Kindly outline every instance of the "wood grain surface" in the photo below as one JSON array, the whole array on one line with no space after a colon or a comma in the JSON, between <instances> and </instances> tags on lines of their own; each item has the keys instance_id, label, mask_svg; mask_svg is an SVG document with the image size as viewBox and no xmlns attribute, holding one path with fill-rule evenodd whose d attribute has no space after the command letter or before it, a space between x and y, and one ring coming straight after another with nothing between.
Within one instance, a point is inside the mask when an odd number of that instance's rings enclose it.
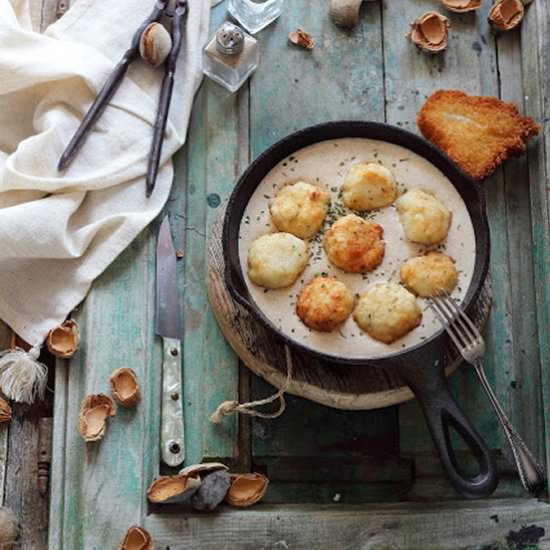
<instances>
[{"instance_id":1,"label":"wood grain surface","mask_svg":"<svg viewBox=\"0 0 550 550\"><path fill-rule=\"evenodd\" d=\"M224 207L222 207L219 216L212 226L208 242L208 294L211 308L223 334L235 352L249 369L277 388L287 387L287 393L303 397L324 405L345 410L364 410L380 408L398 404L413 398L413 394L400 378L389 371L367 366L351 367L324 363L297 352L293 352L293 371L291 380L287 385L287 368L284 347L242 307L232 298L225 284L222 238ZM487 279L479 300L471 314L477 326L482 330L490 313L491 297L490 285ZM447 351L445 372L449 375L463 362L455 349L450 347Z\"/></svg>"},{"instance_id":2,"label":"wood grain surface","mask_svg":"<svg viewBox=\"0 0 550 550\"><path fill-rule=\"evenodd\" d=\"M218 457L236 469L265 471L272 481L264 504L242 512L224 507L216 515L198 515L183 509L150 509L144 496L148 485L160 470L158 451L160 345L153 333L155 223L100 277L77 314L83 330L82 350L70 363L57 366L49 545L56 550L115 548L128 526L136 522L149 528L160 547L204 549L314 548L505 548L532 535L533 547L548 548L548 504L524 498L494 417L471 369L459 368L451 377L452 390L496 454L502 479L495 498L479 502L459 502L445 480L416 401L377 410L342 411L290 395L286 414L273 421L228 418L215 427L207 419L221 400L265 397L274 388L242 367L218 327L207 300L207 237L224 201L249 161L278 139L308 124L343 118L386 121L416 132L415 115L426 96L442 86L511 99L543 125L543 135L531 146L527 157L510 162L484 184L490 217L492 242L491 265L494 306L487 329L486 370L505 406L535 452L548 463L550 376L550 304L550 253L548 200L550 89L550 7L542 0L533 0L520 30L495 36L487 25L488 0L477 14L448 14L452 25L448 52L430 57L415 50L404 37L410 21L428 9L443 9L437 0L363 2L358 26L350 32L334 27L327 16L328 4L286 0L282 17L258 35L262 57L258 71L240 92L234 95L205 80L196 99L186 147L175 157L176 177L168 206L176 248L185 252L178 264L184 333L184 398L189 462ZM135 412L121 411L111 423L101 444L85 445L75 429L80 403L86 393L108 390L108 376L117 366L131 366L139 374L145 398ZM314 35L317 47L309 53L286 43L288 33L300 25ZM212 10L212 31L226 18L226 1ZM459 445L459 460L470 466Z\"/></svg>"}]
</instances>

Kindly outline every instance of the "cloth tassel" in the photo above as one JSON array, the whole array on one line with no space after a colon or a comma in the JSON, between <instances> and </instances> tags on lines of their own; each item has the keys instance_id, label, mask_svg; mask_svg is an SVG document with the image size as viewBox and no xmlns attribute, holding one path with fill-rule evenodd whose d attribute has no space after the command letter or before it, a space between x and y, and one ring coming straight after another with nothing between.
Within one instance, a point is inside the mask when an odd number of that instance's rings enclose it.
<instances>
[{"instance_id":1,"label":"cloth tassel","mask_svg":"<svg viewBox=\"0 0 550 550\"><path fill-rule=\"evenodd\" d=\"M0 352L0 391L8 398L17 402L31 404L38 398L43 399L47 382L47 367L38 360L40 353L40 347L36 346L27 351L20 348L11 349Z\"/></svg>"}]
</instances>

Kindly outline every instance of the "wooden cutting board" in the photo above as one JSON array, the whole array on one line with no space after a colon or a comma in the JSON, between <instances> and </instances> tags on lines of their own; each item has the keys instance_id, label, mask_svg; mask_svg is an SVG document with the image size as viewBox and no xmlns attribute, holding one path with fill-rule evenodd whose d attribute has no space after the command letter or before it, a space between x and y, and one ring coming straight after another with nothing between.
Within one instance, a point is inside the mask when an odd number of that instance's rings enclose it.
<instances>
[{"instance_id":1,"label":"wooden cutting board","mask_svg":"<svg viewBox=\"0 0 550 550\"><path fill-rule=\"evenodd\" d=\"M397 404L413 398L413 394L397 375L393 375L385 370L369 366L346 366L327 364L298 352L293 352L293 374L287 392L324 405L340 409L353 410L375 409ZM279 342L243 308L233 300L224 282L224 265L221 239L223 223L224 208L211 228L208 246L208 295L214 314L222 332L235 352L250 370L277 388L282 388L287 376L284 346ZM473 320L479 328L483 328L488 318L491 305L491 294L490 283L486 280L481 296L473 311ZM445 373L450 374L463 362L454 349L448 348Z\"/></svg>"}]
</instances>

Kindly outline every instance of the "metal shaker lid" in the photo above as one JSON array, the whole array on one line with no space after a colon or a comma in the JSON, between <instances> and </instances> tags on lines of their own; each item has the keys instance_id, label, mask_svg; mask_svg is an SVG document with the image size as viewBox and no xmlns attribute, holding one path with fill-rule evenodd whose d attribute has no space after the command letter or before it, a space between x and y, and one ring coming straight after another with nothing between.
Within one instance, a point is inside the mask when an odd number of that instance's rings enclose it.
<instances>
[{"instance_id":1,"label":"metal shaker lid","mask_svg":"<svg viewBox=\"0 0 550 550\"><path fill-rule=\"evenodd\" d=\"M244 33L241 28L229 22L225 22L218 30L216 34L216 41L217 49L222 53L229 55L234 55L238 54L243 50L244 42Z\"/></svg>"}]
</instances>

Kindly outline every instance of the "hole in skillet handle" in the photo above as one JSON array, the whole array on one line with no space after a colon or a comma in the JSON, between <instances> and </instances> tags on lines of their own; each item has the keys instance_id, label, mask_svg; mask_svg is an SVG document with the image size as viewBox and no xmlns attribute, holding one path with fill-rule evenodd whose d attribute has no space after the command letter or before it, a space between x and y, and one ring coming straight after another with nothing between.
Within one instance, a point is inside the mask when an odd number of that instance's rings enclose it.
<instances>
[{"instance_id":1,"label":"hole in skillet handle","mask_svg":"<svg viewBox=\"0 0 550 550\"><path fill-rule=\"evenodd\" d=\"M476 429L462 411L450 392L447 380L444 373L443 362L446 336L442 335L418 350L413 358L408 354L397 360L395 366L402 377L412 390L419 401L422 408L435 446L448 479L456 491L466 498L472 499L486 497L492 494L498 484L498 473L494 457ZM450 432L451 427L461 436L478 463L478 473L472 476L465 474L459 466L451 443Z\"/></svg>"}]
</instances>

